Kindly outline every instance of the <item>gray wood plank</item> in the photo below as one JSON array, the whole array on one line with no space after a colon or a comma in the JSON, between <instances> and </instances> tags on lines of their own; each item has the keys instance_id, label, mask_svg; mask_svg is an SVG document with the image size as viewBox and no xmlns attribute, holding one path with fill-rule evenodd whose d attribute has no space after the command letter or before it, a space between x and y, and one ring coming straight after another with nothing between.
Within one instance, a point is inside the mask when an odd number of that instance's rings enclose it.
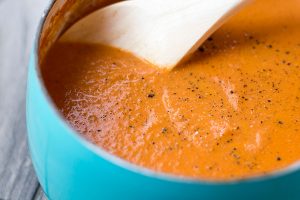
<instances>
[{"instance_id":1,"label":"gray wood plank","mask_svg":"<svg viewBox=\"0 0 300 200\"><path fill-rule=\"evenodd\" d=\"M14 200L16 199L29 200L33 199L38 187L38 183L28 153L26 130L25 107L26 82L27 76L27 66L29 54L38 20L48 0L0 0L0 199L7 199Z\"/></svg>"}]
</instances>

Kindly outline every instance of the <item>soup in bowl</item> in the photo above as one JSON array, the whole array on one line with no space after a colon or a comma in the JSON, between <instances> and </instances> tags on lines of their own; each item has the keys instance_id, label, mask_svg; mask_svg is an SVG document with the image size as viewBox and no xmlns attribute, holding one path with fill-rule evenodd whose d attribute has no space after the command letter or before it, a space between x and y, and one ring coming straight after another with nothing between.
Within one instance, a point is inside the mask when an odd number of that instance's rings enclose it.
<instances>
[{"instance_id":1,"label":"soup in bowl","mask_svg":"<svg viewBox=\"0 0 300 200\"><path fill-rule=\"evenodd\" d=\"M68 43L60 40L60 36L81 17L112 2L100 0L91 2L83 1L56 1L51 8L39 35L37 48L32 57L29 76L27 114L30 146L34 165L43 188L50 199L93 199L97 198L112 199L162 199L166 198L181 199L241 199L263 199L267 198L282 199L298 199L300 175L298 161L300 157L300 120L299 116L300 102L300 38L300 5L298 1L268 0L256 1L231 19L208 39L190 59L172 70L162 70L122 50L98 44Z\"/></svg>"}]
</instances>

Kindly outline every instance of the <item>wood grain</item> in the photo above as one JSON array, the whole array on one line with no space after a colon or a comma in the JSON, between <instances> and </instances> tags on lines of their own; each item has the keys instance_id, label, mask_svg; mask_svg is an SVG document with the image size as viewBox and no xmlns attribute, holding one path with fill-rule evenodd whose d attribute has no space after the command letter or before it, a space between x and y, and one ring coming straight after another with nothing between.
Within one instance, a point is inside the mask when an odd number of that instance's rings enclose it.
<instances>
[{"instance_id":1,"label":"wood grain","mask_svg":"<svg viewBox=\"0 0 300 200\"><path fill-rule=\"evenodd\" d=\"M49 0L0 0L0 199L8 199L13 200L17 199L28 200L32 199L41 193L39 189L39 185L34 172L28 152L26 130L25 107L26 84L27 74L27 66L29 55L38 21L45 7Z\"/></svg>"}]
</instances>

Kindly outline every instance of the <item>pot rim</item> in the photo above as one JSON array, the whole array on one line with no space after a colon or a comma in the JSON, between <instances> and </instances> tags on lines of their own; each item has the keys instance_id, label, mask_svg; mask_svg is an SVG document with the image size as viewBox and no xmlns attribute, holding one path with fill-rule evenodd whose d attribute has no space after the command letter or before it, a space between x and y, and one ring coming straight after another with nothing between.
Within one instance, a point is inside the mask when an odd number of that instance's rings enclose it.
<instances>
[{"instance_id":1,"label":"pot rim","mask_svg":"<svg viewBox=\"0 0 300 200\"><path fill-rule=\"evenodd\" d=\"M35 73L37 76L38 82L41 87L42 92L45 98L51 109L60 120L63 124L66 129L68 130L66 134L68 134L89 150L108 162L119 167L132 172L138 174L163 181L176 182L176 183L185 184L209 185L214 186L239 184L259 182L283 177L291 174L296 172L300 172L300 160L284 168L277 170L264 174L260 174L253 176L242 178L237 178L226 180L213 180L174 175L169 173L159 172L131 163L128 161L110 153L103 149L103 148L96 145L86 139L70 126L55 105L48 92L43 81L39 64L39 52L40 40L45 22L56 1L57 0L51 0L46 7L43 14L41 18L35 35L33 51L34 57L33 61Z\"/></svg>"}]
</instances>

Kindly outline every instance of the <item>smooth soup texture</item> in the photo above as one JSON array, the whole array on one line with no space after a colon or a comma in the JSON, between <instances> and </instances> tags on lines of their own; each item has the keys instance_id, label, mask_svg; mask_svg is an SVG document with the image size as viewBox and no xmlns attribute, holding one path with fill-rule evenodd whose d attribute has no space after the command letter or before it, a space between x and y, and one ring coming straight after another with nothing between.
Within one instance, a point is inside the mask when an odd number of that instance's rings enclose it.
<instances>
[{"instance_id":1,"label":"smooth soup texture","mask_svg":"<svg viewBox=\"0 0 300 200\"><path fill-rule=\"evenodd\" d=\"M72 127L89 140L107 151L133 163L156 171L202 179L217 180L225 180L260 175L289 166L300 159L300 11L300 0L258 0L234 17L212 36L188 62L170 71L162 71L123 51L105 46L57 42L42 63L42 74L47 88L55 103Z\"/></svg>"}]
</instances>

